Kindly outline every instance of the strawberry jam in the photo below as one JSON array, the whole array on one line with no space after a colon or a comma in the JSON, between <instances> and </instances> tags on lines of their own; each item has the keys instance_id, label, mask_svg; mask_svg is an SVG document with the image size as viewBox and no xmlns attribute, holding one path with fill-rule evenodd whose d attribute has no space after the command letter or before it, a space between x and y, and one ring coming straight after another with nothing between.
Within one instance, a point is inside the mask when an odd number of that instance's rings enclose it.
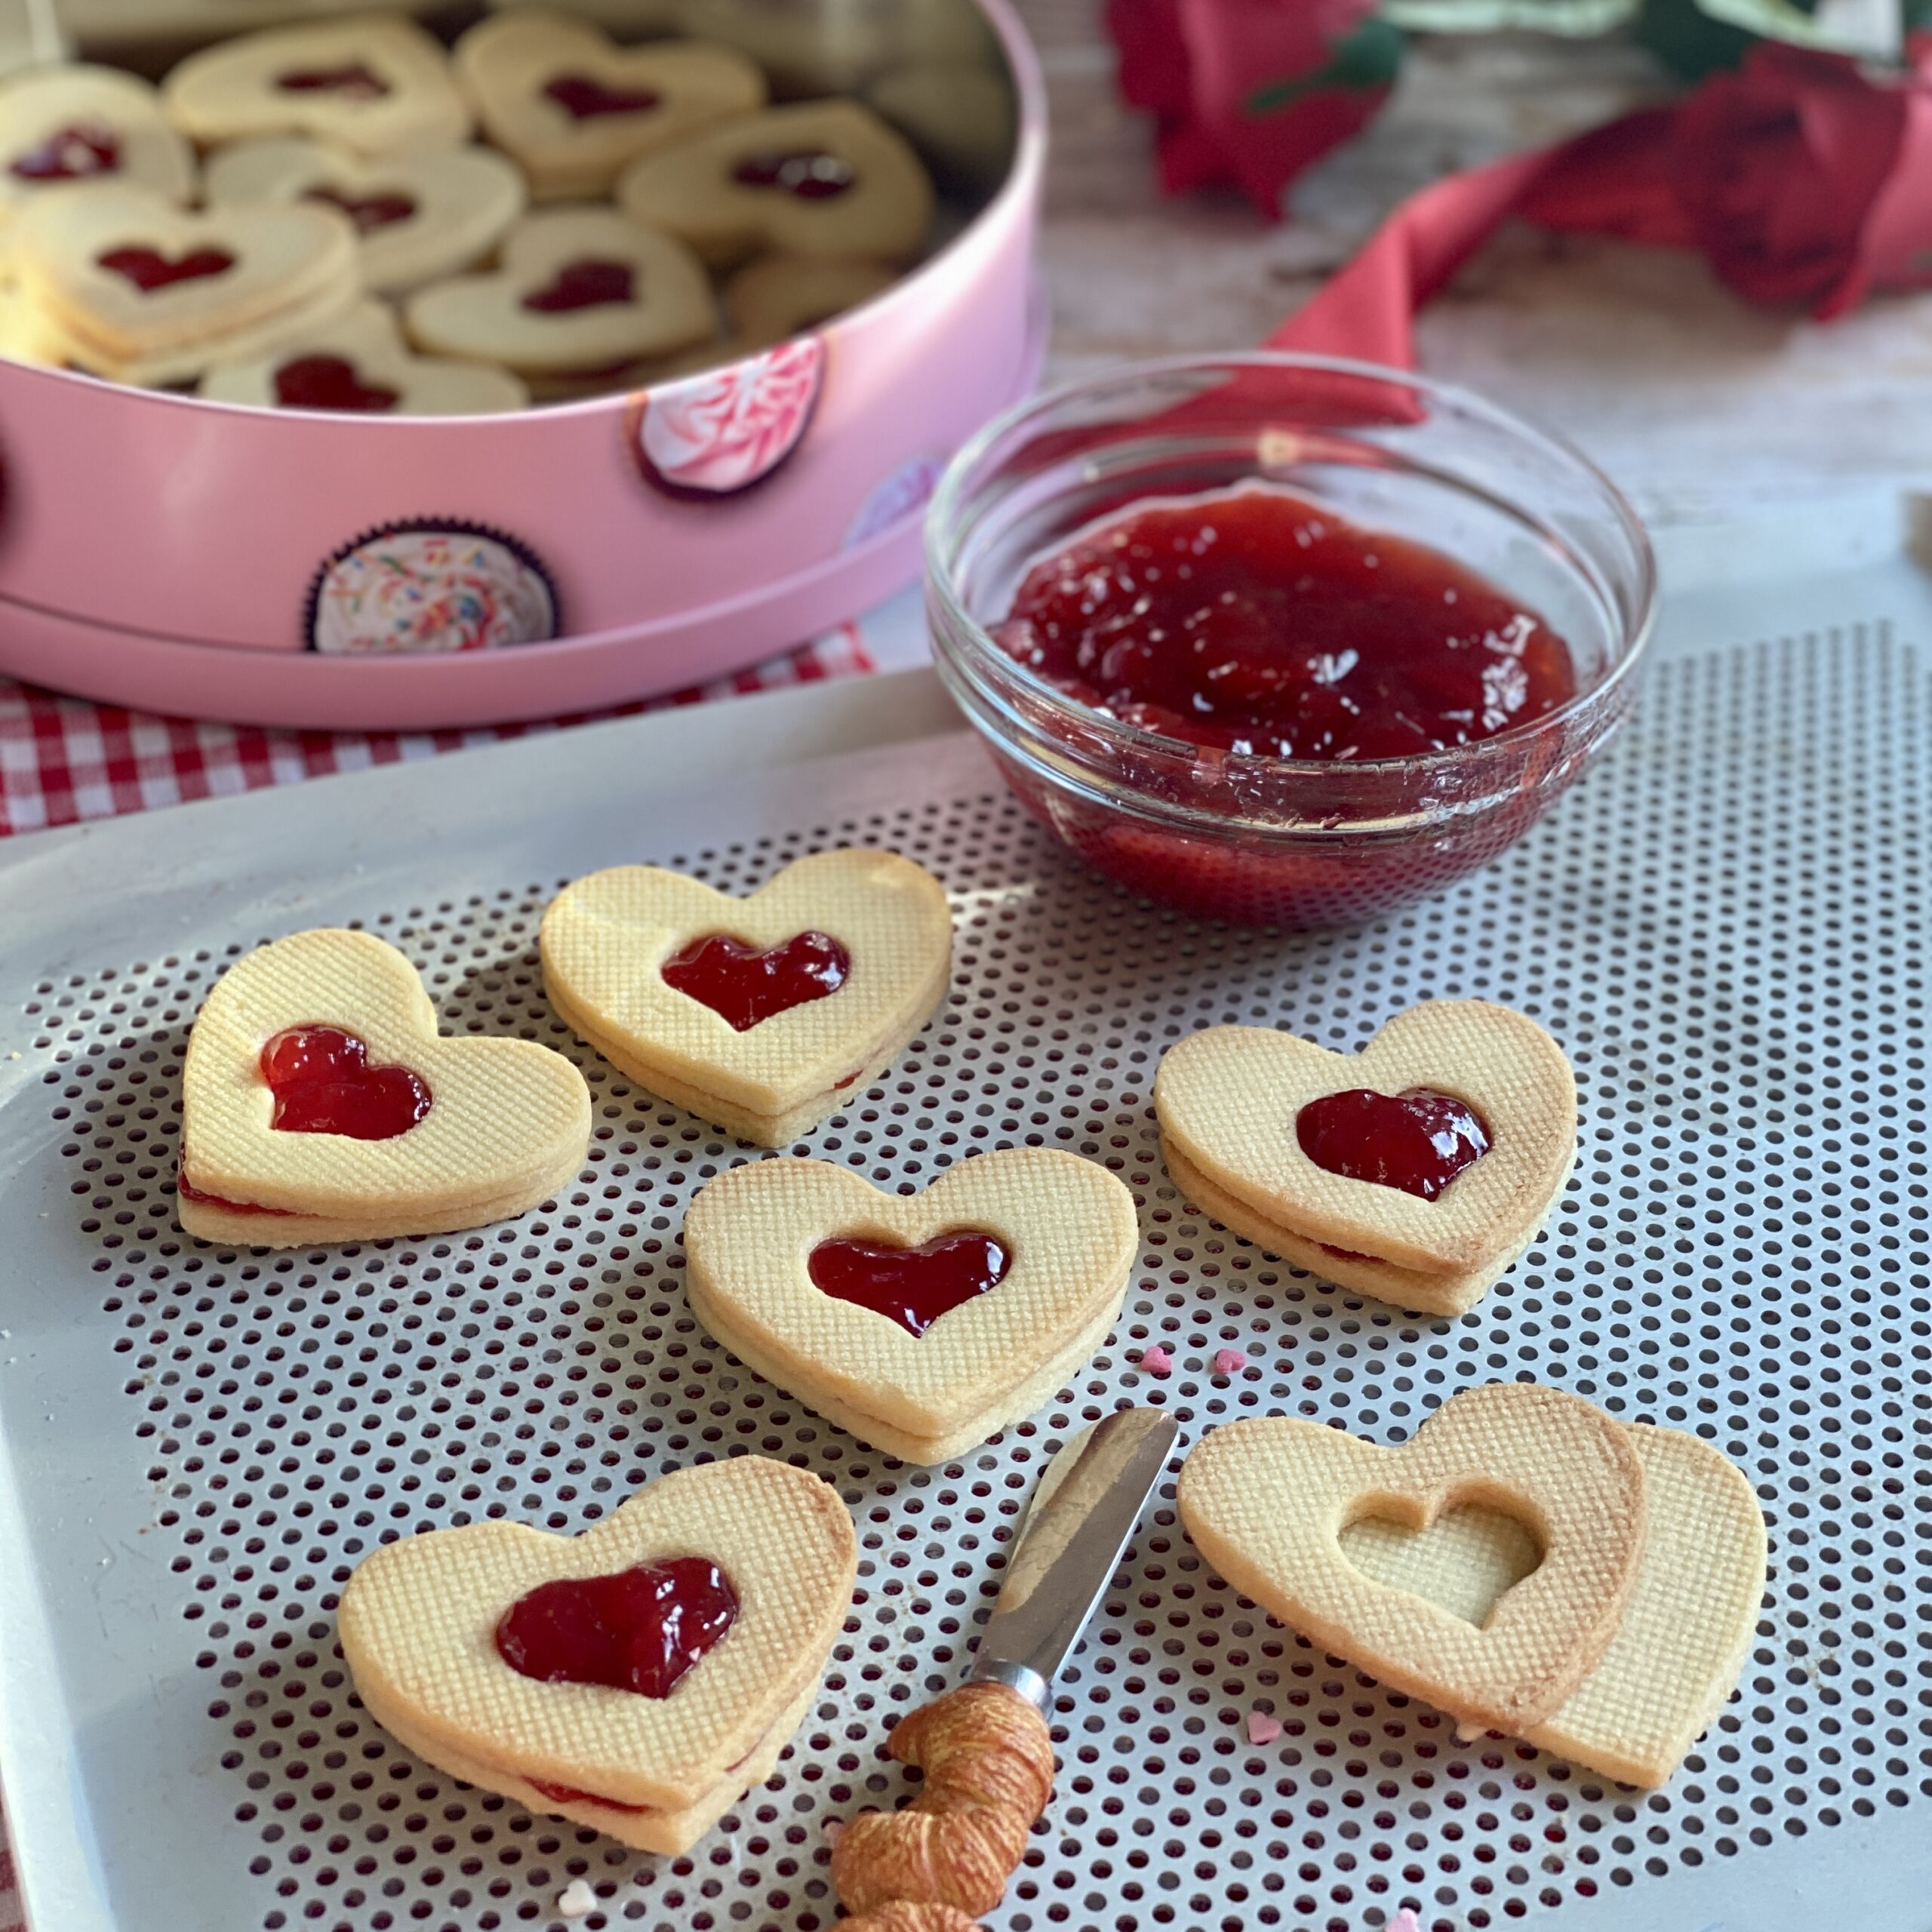
<instances>
[{"instance_id":1,"label":"strawberry jam","mask_svg":"<svg viewBox=\"0 0 1932 1932\"><path fill-rule=\"evenodd\" d=\"M1079 702L1140 728L1220 751L1300 760L1358 761L1398 758L1483 739L1540 718L1577 694L1570 651L1541 617L1446 555L1407 540L1362 529L1294 495L1271 488L1251 488L1189 500L1151 500L1089 528L1028 571L995 638L1011 657Z\"/></svg>"},{"instance_id":2,"label":"strawberry jam","mask_svg":"<svg viewBox=\"0 0 1932 1932\"><path fill-rule=\"evenodd\" d=\"M620 1572L590 1578L558 1580L537 1587L509 1607L498 1623L495 1643L503 1660L521 1675L546 1682L602 1685L655 1699L663 1699L731 1629L739 1609L735 1592L722 1571L709 1558L692 1556L638 1564Z\"/></svg>"},{"instance_id":3,"label":"strawberry jam","mask_svg":"<svg viewBox=\"0 0 1932 1932\"><path fill-rule=\"evenodd\" d=\"M368 234L413 217L418 210L415 198L401 192L380 193L360 198L325 186L309 190L303 198L312 202L331 207L349 217L360 234Z\"/></svg>"},{"instance_id":4,"label":"strawberry jam","mask_svg":"<svg viewBox=\"0 0 1932 1932\"><path fill-rule=\"evenodd\" d=\"M546 314L566 313L595 306L629 303L633 298L635 272L630 263L589 258L561 266L549 286L525 295L521 306L529 312Z\"/></svg>"},{"instance_id":5,"label":"strawberry jam","mask_svg":"<svg viewBox=\"0 0 1932 1932\"><path fill-rule=\"evenodd\" d=\"M577 121L650 111L659 106L659 95L648 90L610 88L588 76L565 75L551 80L542 89L543 94Z\"/></svg>"},{"instance_id":6,"label":"strawberry jam","mask_svg":"<svg viewBox=\"0 0 1932 1932\"><path fill-rule=\"evenodd\" d=\"M652 1807L643 1805L623 1802L568 1786L532 1778L527 1780L531 1788L551 1802L559 1804L591 1804L617 1812L636 1815L646 1814Z\"/></svg>"},{"instance_id":7,"label":"strawberry jam","mask_svg":"<svg viewBox=\"0 0 1932 1932\"><path fill-rule=\"evenodd\" d=\"M285 1218L291 1217L294 1211L271 1208L253 1203L233 1201L200 1189L189 1181L184 1170L177 1176L177 1192L180 1200L209 1206L230 1214Z\"/></svg>"},{"instance_id":8,"label":"strawberry jam","mask_svg":"<svg viewBox=\"0 0 1932 1932\"><path fill-rule=\"evenodd\" d=\"M365 64L358 61L334 68L291 71L278 76L275 85L280 91L294 93L325 93L337 95L346 100L368 101L386 97L392 91L387 82Z\"/></svg>"},{"instance_id":9,"label":"strawberry jam","mask_svg":"<svg viewBox=\"0 0 1932 1932\"><path fill-rule=\"evenodd\" d=\"M835 993L844 984L851 968L848 954L836 939L811 930L761 952L728 934L711 934L692 941L664 962L660 971L666 984L717 1011L738 1032L746 1032L778 1014Z\"/></svg>"},{"instance_id":10,"label":"strawberry jam","mask_svg":"<svg viewBox=\"0 0 1932 1932\"><path fill-rule=\"evenodd\" d=\"M274 388L278 402L281 407L349 413L385 413L393 409L401 398L398 391L383 385L363 383L354 364L342 356L318 353L297 358L278 366L274 374Z\"/></svg>"},{"instance_id":11,"label":"strawberry jam","mask_svg":"<svg viewBox=\"0 0 1932 1932\"><path fill-rule=\"evenodd\" d=\"M194 250L179 257L170 257L153 248L131 245L106 251L95 258L99 267L124 277L143 294L151 294L183 281L214 277L226 273L235 266L235 257L224 249L212 247Z\"/></svg>"},{"instance_id":12,"label":"strawberry jam","mask_svg":"<svg viewBox=\"0 0 1932 1932\"><path fill-rule=\"evenodd\" d=\"M336 1027L312 1024L284 1030L267 1042L260 1055L260 1072L275 1097L272 1127L282 1131L330 1134L365 1140L395 1138L419 1124L431 1110L432 1096L427 1084L415 1073L399 1066L371 1066L365 1041Z\"/></svg>"},{"instance_id":13,"label":"strawberry jam","mask_svg":"<svg viewBox=\"0 0 1932 1932\"><path fill-rule=\"evenodd\" d=\"M808 1269L811 1281L822 1293L888 1317L916 1339L947 1312L995 1287L1007 1274L1011 1259L1003 1244L985 1233L968 1232L942 1236L915 1249L859 1241L834 1240L818 1243L808 1257Z\"/></svg>"},{"instance_id":14,"label":"strawberry jam","mask_svg":"<svg viewBox=\"0 0 1932 1932\"><path fill-rule=\"evenodd\" d=\"M761 152L744 158L734 168L732 178L739 184L787 192L801 200L834 198L849 190L855 184L856 174L849 164L832 154L817 150Z\"/></svg>"},{"instance_id":15,"label":"strawberry jam","mask_svg":"<svg viewBox=\"0 0 1932 1932\"><path fill-rule=\"evenodd\" d=\"M63 128L17 156L10 165L9 172L19 180L42 183L92 179L119 171L122 143L113 130L100 123L83 123Z\"/></svg>"},{"instance_id":16,"label":"strawberry jam","mask_svg":"<svg viewBox=\"0 0 1932 1932\"><path fill-rule=\"evenodd\" d=\"M1461 1171L1487 1154L1492 1143L1486 1124L1466 1102L1434 1090L1417 1088L1392 1097L1366 1089L1332 1094L1303 1106L1296 1117L1297 1137L1302 1150L1317 1166L1339 1176L1395 1188L1432 1201Z\"/></svg>"}]
</instances>

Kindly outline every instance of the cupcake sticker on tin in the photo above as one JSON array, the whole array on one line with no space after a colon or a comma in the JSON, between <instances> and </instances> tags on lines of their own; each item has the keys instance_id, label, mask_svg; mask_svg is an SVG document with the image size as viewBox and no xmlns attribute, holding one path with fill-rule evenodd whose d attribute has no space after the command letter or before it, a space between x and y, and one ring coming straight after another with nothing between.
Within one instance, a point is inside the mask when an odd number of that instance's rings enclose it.
<instances>
[{"instance_id":1,"label":"cupcake sticker on tin","mask_svg":"<svg viewBox=\"0 0 1932 1932\"><path fill-rule=\"evenodd\" d=\"M424 520L395 524L365 534L335 552L318 571L307 601L303 631L309 648L322 654L349 655L432 655L489 649L549 641L560 632L558 601L551 577L528 546L503 533L478 525Z\"/></svg>"},{"instance_id":2,"label":"cupcake sticker on tin","mask_svg":"<svg viewBox=\"0 0 1932 1932\"><path fill-rule=\"evenodd\" d=\"M641 398L631 426L634 447L645 478L667 494L686 498L734 495L768 478L794 453L804 436L821 391L825 359L824 343L816 336L795 338L737 362L650 389Z\"/></svg>"}]
</instances>

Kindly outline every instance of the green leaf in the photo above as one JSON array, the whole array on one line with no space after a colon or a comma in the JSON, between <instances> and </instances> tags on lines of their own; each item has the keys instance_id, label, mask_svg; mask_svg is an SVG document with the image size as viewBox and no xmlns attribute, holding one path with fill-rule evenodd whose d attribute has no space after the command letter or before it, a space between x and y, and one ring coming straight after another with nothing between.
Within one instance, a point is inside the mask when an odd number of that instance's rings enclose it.
<instances>
[{"instance_id":1,"label":"green leaf","mask_svg":"<svg viewBox=\"0 0 1932 1932\"><path fill-rule=\"evenodd\" d=\"M1451 33L1476 33L1501 30L1534 31L1571 38L1595 36L1620 26L1636 17L1641 0L1386 0L1382 11L1390 20L1409 30Z\"/></svg>"},{"instance_id":2,"label":"green leaf","mask_svg":"<svg viewBox=\"0 0 1932 1932\"><path fill-rule=\"evenodd\" d=\"M1755 35L1802 46L1883 60L1898 60L1903 54L1900 8L1889 0L1697 0L1697 3L1710 18Z\"/></svg>"},{"instance_id":3,"label":"green leaf","mask_svg":"<svg viewBox=\"0 0 1932 1932\"><path fill-rule=\"evenodd\" d=\"M1243 104L1243 113L1253 118L1272 115L1306 96L1332 89L1367 91L1392 85L1399 69L1404 42L1401 32L1384 18L1374 15L1363 20L1343 39L1331 44L1330 58L1319 69L1267 82L1251 93Z\"/></svg>"}]
</instances>

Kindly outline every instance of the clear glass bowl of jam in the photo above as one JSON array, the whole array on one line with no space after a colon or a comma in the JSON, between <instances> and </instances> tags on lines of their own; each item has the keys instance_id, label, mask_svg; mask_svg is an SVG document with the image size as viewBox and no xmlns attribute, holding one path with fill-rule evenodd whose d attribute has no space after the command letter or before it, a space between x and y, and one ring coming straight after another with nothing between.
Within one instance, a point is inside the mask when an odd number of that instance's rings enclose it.
<instances>
[{"instance_id":1,"label":"clear glass bowl of jam","mask_svg":"<svg viewBox=\"0 0 1932 1932\"><path fill-rule=\"evenodd\" d=\"M1518 840L1598 752L1627 713L1656 601L1653 558L1640 521L1610 481L1576 451L1476 397L1404 372L1332 359L1261 352L1142 364L1035 398L992 425L955 458L937 494L928 525L928 605L940 671L1023 801L1078 855L1137 892L1206 917L1295 928L1351 924L1449 884Z\"/></svg>"}]
</instances>

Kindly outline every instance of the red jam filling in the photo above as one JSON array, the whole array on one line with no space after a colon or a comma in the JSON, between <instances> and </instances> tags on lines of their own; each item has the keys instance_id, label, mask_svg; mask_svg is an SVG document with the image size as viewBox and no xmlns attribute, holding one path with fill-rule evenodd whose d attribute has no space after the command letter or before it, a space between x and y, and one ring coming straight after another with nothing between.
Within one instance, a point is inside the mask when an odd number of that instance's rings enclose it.
<instances>
[{"instance_id":1,"label":"red jam filling","mask_svg":"<svg viewBox=\"0 0 1932 1932\"><path fill-rule=\"evenodd\" d=\"M294 1211L281 1210L252 1203L235 1201L201 1189L190 1183L184 1171L177 1173L177 1190L178 1198L211 1207L230 1214L290 1218Z\"/></svg>"},{"instance_id":2,"label":"red jam filling","mask_svg":"<svg viewBox=\"0 0 1932 1932\"><path fill-rule=\"evenodd\" d=\"M88 179L118 171L122 143L114 131L97 122L69 125L49 135L37 146L21 153L11 162L9 171L15 177L26 181L48 182Z\"/></svg>"},{"instance_id":3,"label":"red jam filling","mask_svg":"<svg viewBox=\"0 0 1932 1932\"><path fill-rule=\"evenodd\" d=\"M995 1287L1009 1270L1010 1257L1003 1243L983 1233L966 1232L940 1237L918 1247L900 1247L860 1241L832 1240L819 1243L807 1261L810 1279L822 1293L888 1317L916 1339L949 1311Z\"/></svg>"},{"instance_id":4,"label":"red jam filling","mask_svg":"<svg viewBox=\"0 0 1932 1932\"><path fill-rule=\"evenodd\" d=\"M744 158L733 169L733 180L741 185L775 189L805 200L827 199L844 194L856 183L856 173L849 164L837 156L821 150L760 152Z\"/></svg>"},{"instance_id":5,"label":"red jam filling","mask_svg":"<svg viewBox=\"0 0 1932 1932\"><path fill-rule=\"evenodd\" d=\"M593 306L629 303L634 299L635 272L631 264L606 260L585 259L562 266L549 287L525 295L521 305L525 310L545 314L569 312Z\"/></svg>"},{"instance_id":6,"label":"red jam filling","mask_svg":"<svg viewBox=\"0 0 1932 1932\"><path fill-rule=\"evenodd\" d=\"M383 413L392 409L400 399L400 392L384 385L362 383L355 365L346 358L325 353L297 358L280 366L275 373L274 385L278 402L283 407L352 413Z\"/></svg>"},{"instance_id":7,"label":"red jam filling","mask_svg":"<svg viewBox=\"0 0 1932 1932\"><path fill-rule=\"evenodd\" d=\"M546 1682L602 1685L655 1699L663 1699L731 1629L739 1609L734 1591L718 1564L703 1557L684 1557L596 1577L560 1580L538 1586L509 1607L497 1626L496 1645L504 1661L521 1675Z\"/></svg>"},{"instance_id":8,"label":"red jam filling","mask_svg":"<svg viewBox=\"0 0 1932 1932\"><path fill-rule=\"evenodd\" d=\"M100 268L123 276L143 294L152 293L180 282L223 275L235 266L235 257L224 249L211 247L193 250L181 257L171 258L152 248L140 246L125 246L106 251L95 258Z\"/></svg>"},{"instance_id":9,"label":"red jam filling","mask_svg":"<svg viewBox=\"0 0 1932 1932\"><path fill-rule=\"evenodd\" d=\"M309 190L303 199L332 207L349 217L360 234L366 234L411 218L417 212L417 204L413 198L401 192L377 194L360 198L325 186Z\"/></svg>"},{"instance_id":10,"label":"red jam filling","mask_svg":"<svg viewBox=\"0 0 1932 1932\"><path fill-rule=\"evenodd\" d=\"M1577 680L1567 646L1540 617L1446 555L1412 542L1364 529L1281 490L1251 488L1189 500L1149 501L1089 528L1028 571L995 637L1008 654L1071 697L1133 725L1206 747L1272 757L1337 761L1395 758L1480 740L1536 719L1576 695Z\"/></svg>"},{"instance_id":11,"label":"red jam filling","mask_svg":"<svg viewBox=\"0 0 1932 1932\"><path fill-rule=\"evenodd\" d=\"M397 1065L369 1065L365 1041L334 1026L312 1024L284 1030L267 1042L260 1055L260 1072L274 1097L272 1127L283 1131L332 1134L363 1140L386 1140L405 1133L426 1117L432 1104L430 1090L417 1074Z\"/></svg>"},{"instance_id":12,"label":"red jam filling","mask_svg":"<svg viewBox=\"0 0 1932 1932\"><path fill-rule=\"evenodd\" d=\"M328 93L357 100L372 100L386 97L392 91L388 83L365 64L357 61L334 68L296 70L278 75L275 85L280 91L294 93Z\"/></svg>"},{"instance_id":13,"label":"red jam filling","mask_svg":"<svg viewBox=\"0 0 1932 1932\"><path fill-rule=\"evenodd\" d=\"M835 993L844 984L851 970L850 956L836 939L811 930L761 952L728 934L711 934L692 941L665 961L660 971L666 984L718 1012L737 1032L743 1032L780 1013Z\"/></svg>"},{"instance_id":14,"label":"red jam filling","mask_svg":"<svg viewBox=\"0 0 1932 1932\"><path fill-rule=\"evenodd\" d=\"M532 1778L527 1780L531 1788L552 1802L561 1804L589 1804L624 1814L643 1814L653 1808L648 1806L623 1802L568 1786Z\"/></svg>"},{"instance_id":15,"label":"red jam filling","mask_svg":"<svg viewBox=\"0 0 1932 1932\"><path fill-rule=\"evenodd\" d=\"M592 78L567 74L552 79L543 88L542 93L577 121L649 111L659 106L660 96L648 90L608 87Z\"/></svg>"},{"instance_id":16,"label":"red jam filling","mask_svg":"<svg viewBox=\"0 0 1932 1932\"><path fill-rule=\"evenodd\" d=\"M1488 1152L1492 1142L1485 1123L1466 1102L1441 1092L1418 1087L1392 1097L1366 1090L1352 1090L1324 1097L1302 1107L1296 1118L1297 1137L1303 1152L1318 1166L1340 1176L1395 1188L1432 1201L1460 1172Z\"/></svg>"}]
</instances>

